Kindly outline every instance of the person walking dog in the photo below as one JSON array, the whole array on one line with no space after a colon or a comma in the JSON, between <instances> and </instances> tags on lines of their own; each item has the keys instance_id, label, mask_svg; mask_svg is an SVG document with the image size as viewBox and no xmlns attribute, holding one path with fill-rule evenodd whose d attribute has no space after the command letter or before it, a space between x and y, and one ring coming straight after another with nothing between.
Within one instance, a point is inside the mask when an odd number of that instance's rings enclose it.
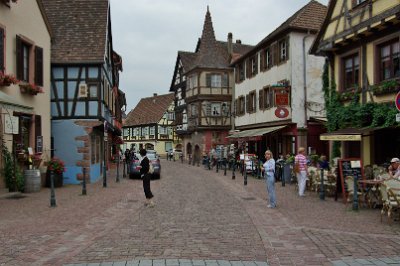
<instances>
[{"instance_id":1,"label":"person walking dog","mask_svg":"<svg viewBox=\"0 0 400 266\"><path fill-rule=\"evenodd\" d=\"M266 206L269 208L275 208L276 206L275 182L275 161L273 158L273 153L269 150L268 149L265 153L265 157L266 161L263 165L262 168L263 173L264 171L264 176L266 183L268 196L269 198L269 204Z\"/></svg>"}]
</instances>

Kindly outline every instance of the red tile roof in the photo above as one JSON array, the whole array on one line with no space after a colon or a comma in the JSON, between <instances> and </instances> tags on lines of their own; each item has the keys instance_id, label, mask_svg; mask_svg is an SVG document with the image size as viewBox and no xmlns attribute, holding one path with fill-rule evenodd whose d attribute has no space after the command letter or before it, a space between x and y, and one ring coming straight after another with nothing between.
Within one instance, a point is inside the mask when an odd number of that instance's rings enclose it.
<instances>
[{"instance_id":1,"label":"red tile roof","mask_svg":"<svg viewBox=\"0 0 400 266\"><path fill-rule=\"evenodd\" d=\"M163 115L167 110L169 106L173 103L174 99L174 93L170 93L163 95L157 95L152 97L142 98L139 102L134 109L129 112L123 126L133 126L151 124L159 122Z\"/></svg>"}]
</instances>

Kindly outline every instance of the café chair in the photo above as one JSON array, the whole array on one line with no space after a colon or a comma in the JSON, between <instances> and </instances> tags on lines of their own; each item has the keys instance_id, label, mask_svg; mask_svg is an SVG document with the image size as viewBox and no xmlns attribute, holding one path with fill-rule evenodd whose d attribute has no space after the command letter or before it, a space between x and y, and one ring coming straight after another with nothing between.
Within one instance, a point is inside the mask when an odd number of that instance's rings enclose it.
<instances>
[{"instance_id":1,"label":"caf\u00e9 chair","mask_svg":"<svg viewBox=\"0 0 400 266\"><path fill-rule=\"evenodd\" d=\"M347 194L347 197L346 204L351 202L353 201L354 189L354 177L352 176L346 176L345 179L345 186ZM364 195L359 185L357 193L359 205L361 206L361 202L363 201L364 197Z\"/></svg>"},{"instance_id":2,"label":"caf\u00e9 chair","mask_svg":"<svg viewBox=\"0 0 400 266\"><path fill-rule=\"evenodd\" d=\"M396 211L399 217L397 218L400 219L400 214L399 210L400 206L400 196L398 193L398 192L391 188L387 188L387 200L389 205L388 208L388 212L387 210L389 221L390 221L393 212Z\"/></svg>"}]
</instances>

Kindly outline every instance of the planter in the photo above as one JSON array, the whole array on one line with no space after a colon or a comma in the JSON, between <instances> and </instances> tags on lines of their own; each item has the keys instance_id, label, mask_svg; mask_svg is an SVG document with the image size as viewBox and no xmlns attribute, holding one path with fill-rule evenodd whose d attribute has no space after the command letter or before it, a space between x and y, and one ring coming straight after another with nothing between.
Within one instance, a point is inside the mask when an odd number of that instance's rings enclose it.
<instances>
[{"instance_id":1,"label":"planter","mask_svg":"<svg viewBox=\"0 0 400 266\"><path fill-rule=\"evenodd\" d=\"M54 180L54 187L62 187L63 185L63 173L58 173L54 172L53 174ZM50 171L47 171L46 174L46 182L45 186L47 187L51 187L50 175Z\"/></svg>"}]
</instances>

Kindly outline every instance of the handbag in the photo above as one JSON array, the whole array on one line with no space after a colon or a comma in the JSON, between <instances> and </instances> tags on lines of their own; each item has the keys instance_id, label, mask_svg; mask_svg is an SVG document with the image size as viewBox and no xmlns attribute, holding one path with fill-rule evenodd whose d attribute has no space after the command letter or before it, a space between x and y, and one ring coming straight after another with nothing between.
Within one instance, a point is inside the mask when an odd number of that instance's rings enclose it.
<instances>
[{"instance_id":1,"label":"handbag","mask_svg":"<svg viewBox=\"0 0 400 266\"><path fill-rule=\"evenodd\" d=\"M295 174L300 173L300 165L297 163L295 163L294 166L294 173L297 173Z\"/></svg>"}]
</instances>

